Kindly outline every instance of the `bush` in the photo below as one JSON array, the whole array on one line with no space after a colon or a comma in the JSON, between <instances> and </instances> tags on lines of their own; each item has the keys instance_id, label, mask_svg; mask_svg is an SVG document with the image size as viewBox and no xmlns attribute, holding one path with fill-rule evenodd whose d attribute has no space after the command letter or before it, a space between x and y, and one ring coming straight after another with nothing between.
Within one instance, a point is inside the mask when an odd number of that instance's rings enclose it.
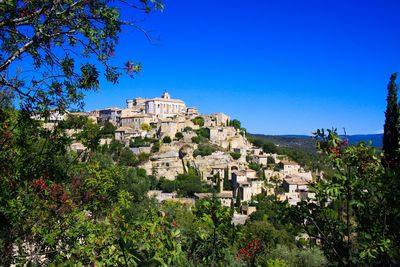
<instances>
[{"instance_id":1,"label":"bush","mask_svg":"<svg viewBox=\"0 0 400 267\"><path fill-rule=\"evenodd\" d=\"M232 126L236 129L240 129L241 127L241 122L239 120L235 119L230 121L230 126Z\"/></svg>"},{"instance_id":2,"label":"bush","mask_svg":"<svg viewBox=\"0 0 400 267\"><path fill-rule=\"evenodd\" d=\"M194 130L190 127L185 127L183 131L184 132L190 132Z\"/></svg>"},{"instance_id":3,"label":"bush","mask_svg":"<svg viewBox=\"0 0 400 267\"><path fill-rule=\"evenodd\" d=\"M164 177L161 177L159 181L159 187L163 192L170 193L174 192L176 189L176 185L175 181L169 180Z\"/></svg>"},{"instance_id":4,"label":"bush","mask_svg":"<svg viewBox=\"0 0 400 267\"><path fill-rule=\"evenodd\" d=\"M123 148L118 157L118 162L120 165L129 166L137 166L138 164L137 158L136 157L132 151L128 148Z\"/></svg>"},{"instance_id":5,"label":"bush","mask_svg":"<svg viewBox=\"0 0 400 267\"><path fill-rule=\"evenodd\" d=\"M194 150L193 155L195 157L199 155L204 157L205 156L211 155L212 153L216 151L216 150L213 146L205 144L203 146L201 143L196 150Z\"/></svg>"},{"instance_id":6,"label":"bush","mask_svg":"<svg viewBox=\"0 0 400 267\"><path fill-rule=\"evenodd\" d=\"M204 139L198 136L194 136L196 137L192 137L191 140L193 143L200 144L202 141Z\"/></svg>"},{"instance_id":7,"label":"bush","mask_svg":"<svg viewBox=\"0 0 400 267\"><path fill-rule=\"evenodd\" d=\"M84 116L82 116L68 115L66 120L62 121L59 122L58 126L62 129L83 129L85 125L86 125L88 121L88 117Z\"/></svg>"},{"instance_id":8,"label":"bush","mask_svg":"<svg viewBox=\"0 0 400 267\"><path fill-rule=\"evenodd\" d=\"M140 128L144 131L148 131L146 132L151 131L152 127L148 124L146 123L142 123L140 126Z\"/></svg>"},{"instance_id":9,"label":"bush","mask_svg":"<svg viewBox=\"0 0 400 267\"><path fill-rule=\"evenodd\" d=\"M160 149L160 144L158 141L154 143L151 149L151 152L154 153L159 151Z\"/></svg>"},{"instance_id":10,"label":"bush","mask_svg":"<svg viewBox=\"0 0 400 267\"><path fill-rule=\"evenodd\" d=\"M175 135L175 137L177 140L181 140L183 138L183 134L181 132L177 132Z\"/></svg>"},{"instance_id":11,"label":"bush","mask_svg":"<svg viewBox=\"0 0 400 267\"><path fill-rule=\"evenodd\" d=\"M262 169L262 165L253 163L254 164L249 164L249 168L253 170L258 171Z\"/></svg>"},{"instance_id":12,"label":"bush","mask_svg":"<svg viewBox=\"0 0 400 267\"><path fill-rule=\"evenodd\" d=\"M150 155L148 153L142 152L140 153L139 153L137 157L139 162L139 164L145 162L149 160Z\"/></svg>"},{"instance_id":13,"label":"bush","mask_svg":"<svg viewBox=\"0 0 400 267\"><path fill-rule=\"evenodd\" d=\"M267 163L270 164L275 164L275 159L273 157L269 156L267 158Z\"/></svg>"},{"instance_id":14,"label":"bush","mask_svg":"<svg viewBox=\"0 0 400 267\"><path fill-rule=\"evenodd\" d=\"M196 131L197 136L202 137L206 139L209 139L210 138L210 134L208 129L206 128L201 128L197 130Z\"/></svg>"},{"instance_id":15,"label":"bush","mask_svg":"<svg viewBox=\"0 0 400 267\"><path fill-rule=\"evenodd\" d=\"M199 125L200 127L204 126L204 118L200 116L197 117L193 119L192 118L192 122L196 125Z\"/></svg>"},{"instance_id":16,"label":"bush","mask_svg":"<svg viewBox=\"0 0 400 267\"><path fill-rule=\"evenodd\" d=\"M169 136L165 136L162 140L162 142L168 144L166 143L171 143L172 141L170 137Z\"/></svg>"},{"instance_id":17,"label":"bush","mask_svg":"<svg viewBox=\"0 0 400 267\"><path fill-rule=\"evenodd\" d=\"M117 129L116 126L115 126L110 122L105 122L101 130L101 133L103 137L113 137L115 134L115 130Z\"/></svg>"},{"instance_id":18,"label":"bush","mask_svg":"<svg viewBox=\"0 0 400 267\"><path fill-rule=\"evenodd\" d=\"M296 248L291 249L286 246L282 245L278 245L277 247L269 252L268 259L280 259L285 261L289 266L310 267L315 267L324 266L328 264L327 258L323 255L322 251L317 248L304 249Z\"/></svg>"},{"instance_id":19,"label":"bush","mask_svg":"<svg viewBox=\"0 0 400 267\"><path fill-rule=\"evenodd\" d=\"M202 191L202 183L200 177L199 177L193 173L189 173L187 174L179 174L177 177L176 181L178 189L178 192L179 196L186 197L190 197L194 196L194 193L197 193Z\"/></svg>"},{"instance_id":20,"label":"bush","mask_svg":"<svg viewBox=\"0 0 400 267\"><path fill-rule=\"evenodd\" d=\"M235 160L237 160L241 157L241 153L236 152L232 152L230 153L231 157Z\"/></svg>"},{"instance_id":21,"label":"bush","mask_svg":"<svg viewBox=\"0 0 400 267\"><path fill-rule=\"evenodd\" d=\"M151 140L146 138L144 139L143 139L139 137L140 138L135 138L130 140L129 145L129 146L133 148L134 147L146 147L150 146Z\"/></svg>"}]
</instances>

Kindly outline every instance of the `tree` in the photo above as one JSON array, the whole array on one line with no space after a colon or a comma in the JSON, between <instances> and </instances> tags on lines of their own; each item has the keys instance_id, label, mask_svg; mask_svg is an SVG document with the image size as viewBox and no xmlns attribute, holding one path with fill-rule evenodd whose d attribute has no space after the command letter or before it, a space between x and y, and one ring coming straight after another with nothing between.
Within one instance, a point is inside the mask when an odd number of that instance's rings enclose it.
<instances>
[{"instance_id":1,"label":"tree","mask_svg":"<svg viewBox=\"0 0 400 267\"><path fill-rule=\"evenodd\" d=\"M132 76L141 70L141 65L130 61L126 62L124 67L116 67L109 64L112 57L123 25L131 25L139 29L138 25L125 21L120 15L119 9L121 5L140 10L146 13L163 9L163 5L159 0L131 1L119 1L115 3L97 0L91 1L72 0L50 1L40 0L36 1L0 1L0 17L0 91L10 91L21 100L22 109L44 111L54 108L65 110L71 103L81 108L83 104L83 91L88 90L97 90L99 86L99 68L88 60L81 59L94 58L103 65L105 79L116 84L123 70ZM20 60L30 65L27 73L25 68L22 76Z\"/></svg>"},{"instance_id":2,"label":"tree","mask_svg":"<svg viewBox=\"0 0 400 267\"><path fill-rule=\"evenodd\" d=\"M385 179L386 173L375 149L359 142L356 146L349 146L346 140L342 140L335 130L328 130L327 135L323 129L315 133L318 151L324 155L334 171L331 176L314 184L312 188L316 195L315 199L311 202L303 201L296 206L291 207L291 211L287 213L292 223L301 227L309 236L320 240L325 254L330 261L340 265L347 265L358 266L362 265L375 266L389 266L398 261L400 257L399 253L398 228L393 222L399 218L398 200L394 199L399 195L395 186L387 186L389 180Z\"/></svg>"},{"instance_id":3,"label":"tree","mask_svg":"<svg viewBox=\"0 0 400 267\"><path fill-rule=\"evenodd\" d=\"M152 129L150 125L146 123L142 123L140 126L143 131L147 131L148 132L152 130L150 129Z\"/></svg>"},{"instance_id":4,"label":"tree","mask_svg":"<svg viewBox=\"0 0 400 267\"><path fill-rule=\"evenodd\" d=\"M171 137L167 136L166 136L162 139L163 143L164 143L168 144L172 142L172 141Z\"/></svg>"},{"instance_id":5,"label":"tree","mask_svg":"<svg viewBox=\"0 0 400 267\"><path fill-rule=\"evenodd\" d=\"M199 177L195 174L194 173L189 171L189 173L185 174L179 174L176 179L177 186L178 190L178 194L185 197L193 197L194 193L198 193L202 191L202 183L200 177Z\"/></svg>"},{"instance_id":6,"label":"tree","mask_svg":"<svg viewBox=\"0 0 400 267\"><path fill-rule=\"evenodd\" d=\"M200 126L200 127L204 126L204 124L205 122L203 117L199 116L195 117L193 120L192 118L192 122L196 125Z\"/></svg>"},{"instance_id":7,"label":"tree","mask_svg":"<svg viewBox=\"0 0 400 267\"><path fill-rule=\"evenodd\" d=\"M197 149L196 148L193 152L193 157L197 157L199 155L203 157L205 156L209 156L210 155L216 151L215 147L211 146L213 145L204 144L200 144Z\"/></svg>"},{"instance_id":8,"label":"tree","mask_svg":"<svg viewBox=\"0 0 400 267\"><path fill-rule=\"evenodd\" d=\"M65 133L63 128L56 126L51 129L43 128L40 122L31 119L32 112L44 115L54 108L61 112L69 108L83 108L83 93L88 90L98 90L101 72L111 83L116 83L121 73L126 72L132 76L141 69L140 64L129 61L119 67L110 65L122 26L132 23L125 22L119 11L122 4L147 13L163 7L159 1L87 1L77 0L43 1L8 1L0 1L0 178L0 265L5 266L11 265L40 264L37 259L45 255L47 261L44 265L97 265L99 261L108 265L137 265L137 255L125 255L119 233L123 230L119 227L129 221L122 212L132 207L133 193L119 186L123 166L109 164L109 157L100 160L90 156L84 158L68 149L72 141L80 141L95 156L99 148L98 143L102 133L99 126L89 121L73 121L68 127L83 129L71 139ZM113 252L106 252L103 247L116 248ZM35 247L34 251L27 252L26 245ZM19 110L15 109L14 104L20 103ZM103 240L95 238L101 235Z\"/></svg>"},{"instance_id":9,"label":"tree","mask_svg":"<svg viewBox=\"0 0 400 267\"><path fill-rule=\"evenodd\" d=\"M239 120L235 119L230 121L230 126L234 127L236 129L241 129L241 122Z\"/></svg>"},{"instance_id":10,"label":"tree","mask_svg":"<svg viewBox=\"0 0 400 267\"><path fill-rule=\"evenodd\" d=\"M383 149L384 155L383 162L385 166L390 167L396 165L400 165L399 160L400 162L400 111L398 101L398 88L396 83L397 73L393 73L390 78L390 81L387 88L388 88L387 107L385 113L385 119L383 141Z\"/></svg>"},{"instance_id":11,"label":"tree","mask_svg":"<svg viewBox=\"0 0 400 267\"><path fill-rule=\"evenodd\" d=\"M117 128L112 123L107 121L108 122L105 122L101 130L104 137L114 137L115 133L115 131Z\"/></svg>"},{"instance_id":12,"label":"tree","mask_svg":"<svg viewBox=\"0 0 400 267\"><path fill-rule=\"evenodd\" d=\"M129 148L123 148L118 158L118 162L120 165L129 166L137 166L138 164L138 160L137 158Z\"/></svg>"},{"instance_id":13,"label":"tree","mask_svg":"<svg viewBox=\"0 0 400 267\"><path fill-rule=\"evenodd\" d=\"M237 152L232 152L230 153L231 157L235 160L237 160L241 157L241 153Z\"/></svg>"},{"instance_id":14,"label":"tree","mask_svg":"<svg viewBox=\"0 0 400 267\"><path fill-rule=\"evenodd\" d=\"M177 140L181 140L184 136L183 135L181 132L177 132L175 135L175 137Z\"/></svg>"}]
</instances>

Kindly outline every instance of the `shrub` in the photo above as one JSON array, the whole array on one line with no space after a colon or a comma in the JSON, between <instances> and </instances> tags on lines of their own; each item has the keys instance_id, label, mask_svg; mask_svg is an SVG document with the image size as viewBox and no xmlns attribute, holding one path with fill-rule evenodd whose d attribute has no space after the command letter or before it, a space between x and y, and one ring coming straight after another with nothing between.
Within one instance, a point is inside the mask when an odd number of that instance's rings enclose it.
<instances>
[{"instance_id":1,"label":"shrub","mask_svg":"<svg viewBox=\"0 0 400 267\"><path fill-rule=\"evenodd\" d=\"M202 156L206 156L210 155L217 150L213 147L213 146L205 144L200 144L196 150L194 150L193 155L195 157L199 155Z\"/></svg>"},{"instance_id":2,"label":"shrub","mask_svg":"<svg viewBox=\"0 0 400 267\"><path fill-rule=\"evenodd\" d=\"M102 136L107 137L113 137L115 134L115 130L117 129L116 126L115 126L110 122L105 122L101 130Z\"/></svg>"},{"instance_id":3,"label":"shrub","mask_svg":"<svg viewBox=\"0 0 400 267\"><path fill-rule=\"evenodd\" d=\"M275 164L275 159L273 157L269 156L267 158L267 163L270 164Z\"/></svg>"},{"instance_id":4,"label":"shrub","mask_svg":"<svg viewBox=\"0 0 400 267\"><path fill-rule=\"evenodd\" d=\"M172 141L170 137L169 136L165 136L162 140L162 142L168 144L166 143L171 143Z\"/></svg>"},{"instance_id":5,"label":"shrub","mask_svg":"<svg viewBox=\"0 0 400 267\"><path fill-rule=\"evenodd\" d=\"M123 148L118 157L118 162L120 165L131 166L137 166L138 164L137 158L136 157L132 151L128 148Z\"/></svg>"},{"instance_id":6,"label":"shrub","mask_svg":"<svg viewBox=\"0 0 400 267\"><path fill-rule=\"evenodd\" d=\"M155 142L152 147L151 150L152 153L158 152L160 149L160 143L159 142Z\"/></svg>"},{"instance_id":7,"label":"shrub","mask_svg":"<svg viewBox=\"0 0 400 267\"><path fill-rule=\"evenodd\" d=\"M230 126L232 126L236 129L240 129L241 127L241 122L239 120L235 119L230 121Z\"/></svg>"},{"instance_id":8,"label":"shrub","mask_svg":"<svg viewBox=\"0 0 400 267\"><path fill-rule=\"evenodd\" d=\"M140 153L139 153L137 157L139 162L139 164L145 162L149 160L150 155L148 153L142 152Z\"/></svg>"},{"instance_id":9,"label":"shrub","mask_svg":"<svg viewBox=\"0 0 400 267\"><path fill-rule=\"evenodd\" d=\"M230 153L231 157L235 160L237 160L241 157L241 153L236 152L232 152Z\"/></svg>"},{"instance_id":10,"label":"shrub","mask_svg":"<svg viewBox=\"0 0 400 267\"><path fill-rule=\"evenodd\" d=\"M181 140L183 138L183 134L181 132L177 132L175 135L175 137L177 140Z\"/></svg>"},{"instance_id":11,"label":"shrub","mask_svg":"<svg viewBox=\"0 0 400 267\"><path fill-rule=\"evenodd\" d=\"M148 124L146 123L142 123L140 126L140 128L144 131L151 131L152 127Z\"/></svg>"},{"instance_id":12,"label":"shrub","mask_svg":"<svg viewBox=\"0 0 400 267\"><path fill-rule=\"evenodd\" d=\"M196 129L196 134L200 137L202 137L208 139L210 138L210 134L209 129L205 128L201 128L197 130Z\"/></svg>"},{"instance_id":13,"label":"shrub","mask_svg":"<svg viewBox=\"0 0 400 267\"><path fill-rule=\"evenodd\" d=\"M192 122L196 125L199 125L200 127L204 126L204 118L200 116L197 117L193 119L192 118Z\"/></svg>"},{"instance_id":14,"label":"shrub","mask_svg":"<svg viewBox=\"0 0 400 267\"><path fill-rule=\"evenodd\" d=\"M184 132L190 132L194 130L190 127L185 127L183 131Z\"/></svg>"},{"instance_id":15,"label":"shrub","mask_svg":"<svg viewBox=\"0 0 400 267\"><path fill-rule=\"evenodd\" d=\"M249 164L249 168L253 170L258 171L262 169L262 166L259 164L252 163L254 164Z\"/></svg>"},{"instance_id":16,"label":"shrub","mask_svg":"<svg viewBox=\"0 0 400 267\"><path fill-rule=\"evenodd\" d=\"M168 193L170 193L176 190L176 182L171 180L166 179L163 177L161 177L159 181L159 186L162 191Z\"/></svg>"},{"instance_id":17,"label":"shrub","mask_svg":"<svg viewBox=\"0 0 400 267\"><path fill-rule=\"evenodd\" d=\"M146 138L145 139L139 138L135 138L130 140L129 146L133 148L134 147L146 147L150 146L151 140Z\"/></svg>"},{"instance_id":18,"label":"shrub","mask_svg":"<svg viewBox=\"0 0 400 267\"><path fill-rule=\"evenodd\" d=\"M196 137L192 137L191 140L193 143L200 144L202 140L202 138L198 136L194 136Z\"/></svg>"}]
</instances>

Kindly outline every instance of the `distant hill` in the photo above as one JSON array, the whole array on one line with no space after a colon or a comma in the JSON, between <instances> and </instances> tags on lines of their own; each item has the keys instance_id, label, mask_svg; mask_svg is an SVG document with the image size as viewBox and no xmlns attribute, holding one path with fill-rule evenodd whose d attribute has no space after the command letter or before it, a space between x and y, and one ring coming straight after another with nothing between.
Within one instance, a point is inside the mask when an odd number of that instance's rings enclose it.
<instances>
[{"instance_id":1,"label":"distant hill","mask_svg":"<svg viewBox=\"0 0 400 267\"><path fill-rule=\"evenodd\" d=\"M249 135L266 140L272 142L280 147L289 148L297 148L309 152L315 152L315 141L312 136L302 135L273 135L253 134ZM359 142L367 142L371 141L373 146L380 148L382 147L382 140L383 134L368 134L364 135L347 135L350 144L355 144Z\"/></svg>"},{"instance_id":2,"label":"distant hill","mask_svg":"<svg viewBox=\"0 0 400 267\"><path fill-rule=\"evenodd\" d=\"M359 142L367 142L371 141L373 146L381 149L382 145L383 134L367 134L365 135L351 135L346 137L349 139L350 144L355 144Z\"/></svg>"}]
</instances>

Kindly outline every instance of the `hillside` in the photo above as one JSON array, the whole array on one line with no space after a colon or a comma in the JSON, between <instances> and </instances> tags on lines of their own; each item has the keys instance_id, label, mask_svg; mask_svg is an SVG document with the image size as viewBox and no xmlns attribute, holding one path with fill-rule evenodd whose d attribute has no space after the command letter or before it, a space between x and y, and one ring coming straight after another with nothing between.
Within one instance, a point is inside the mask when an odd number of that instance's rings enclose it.
<instances>
[{"instance_id":1,"label":"hillside","mask_svg":"<svg viewBox=\"0 0 400 267\"><path fill-rule=\"evenodd\" d=\"M315 152L315 144L314 140L312 136L302 135L274 135L252 134L248 135L261 138L267 141L273 142L275 144L280 147L287 148L301 149L301 150L309 152ZM383 134L367 134L363 135L347 135L350 144L355 144L359 142L367 142L371 141L373 146L380 148L382 147L382 140Z\"/></svg>"}]
</instances>

